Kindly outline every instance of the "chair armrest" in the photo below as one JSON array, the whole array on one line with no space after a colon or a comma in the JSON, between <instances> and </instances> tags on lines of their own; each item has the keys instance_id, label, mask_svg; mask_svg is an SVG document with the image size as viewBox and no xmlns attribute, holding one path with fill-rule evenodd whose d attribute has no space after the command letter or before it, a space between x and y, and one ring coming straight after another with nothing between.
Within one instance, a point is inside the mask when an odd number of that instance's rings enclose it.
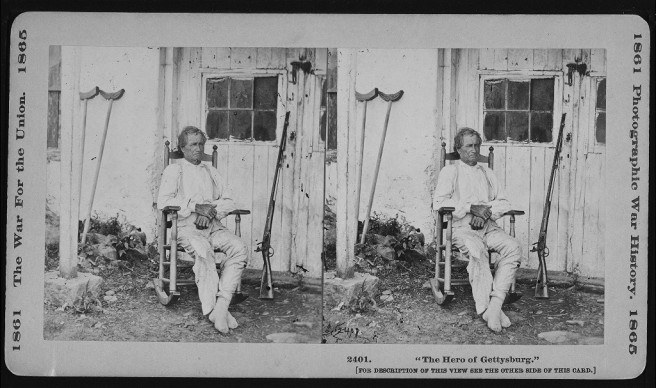
<instances>
[{"instance_id":1,"label":"chair armrest","mask_svg":"<svg viewBox=\"0 0 656 388\"><path fill-rule=\"evenodd\" d=\"M442 215L446 213L452 213L456 210L455 209L454 207L442 207L437 209L438 213Z\"/></svg>"},{"instance_id":2,"label":"chair armrest","mask_svg":"<svg viewBox=\"0 0 656 388\"><path fill-rule=\"evenodd\" d=\"M237 209L227 213L230 215L247 215L251 213L250 210L242 209Z\"/></svg>"},{"instance_id":3,"label":"chair armrest","mask_svg":"<svg viewBox=\"0 0 656 388\"><path fill-rule=\"evenodd\" d=\"M162 211L166 213L171 213L180 211L181 208L178 206L167 206L163 208Z\"/></svg>"},{"instance_id":4,"label":"chair armrest","mask_svg":"<svg viewBox=\"0 0 656 388\"><path fill-rule=\"evenodd\" d=\"M518 210L510 210L501 215L503 216L518 215L524 215L525 213L524 211Z\"/></svg>"}]
</instances>

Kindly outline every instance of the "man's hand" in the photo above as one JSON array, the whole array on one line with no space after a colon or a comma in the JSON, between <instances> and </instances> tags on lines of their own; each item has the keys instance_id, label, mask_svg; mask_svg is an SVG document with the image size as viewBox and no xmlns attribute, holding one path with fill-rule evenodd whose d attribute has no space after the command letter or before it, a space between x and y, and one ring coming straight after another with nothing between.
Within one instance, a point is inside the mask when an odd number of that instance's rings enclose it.
<instances>
[{"instance_id":1,"label":"man's hand","mask_svg":"<svg viewBox=\"0 0 656 388\"><path fill-rule=\"evenodd\" d=\"M197 229L204 229L208 228L211 223L211 219L205 216L198 214L196 219L194 223L196 225Z\"/></svg>"},{"instance_id":2,"label":"man's hand","mask_svg":"<svg viewBox=\"0 0 656 388\"><path fill-rule=\"evenodd\" d=\"M485 224L486 220L478 216L474 215L471 220L470 223L471 228L474 230L479 230L483 228Z\"/></svg>"},{"instance_id":3,"label":"man's hand","mask_svg":"<svg viewBox=\"0 0 656 388\"><path fill-rule=\"evenodd\" d=\"M215 210L216 205L210 204L196 204L195 207L195 212L200 215L204 216L210 219L211 219L215 218L217 213L216 208Z\"/></svg>"},{"instance_id":4,"label":"man's hand","mask_svg":"<svg viewBox=\"0 0 656 388\"><path fill-rule=\"evenodd\" d=\"M490 218L492 214L491 211L491 206L485 205L471 205L470 210L471 214L472 214L481 218L484 220L486 220Z\"/></svg>"}]
</instances>

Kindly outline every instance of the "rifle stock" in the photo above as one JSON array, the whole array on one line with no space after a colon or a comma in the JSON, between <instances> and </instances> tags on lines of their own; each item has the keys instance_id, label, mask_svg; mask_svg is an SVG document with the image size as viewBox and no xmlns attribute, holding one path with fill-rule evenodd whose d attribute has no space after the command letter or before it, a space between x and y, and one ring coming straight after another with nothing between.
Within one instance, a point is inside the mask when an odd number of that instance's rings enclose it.
<instances>
[{"instance_id":1,"label":"rifle stock","mask_svg":"<svg viewBox=\"0 0 656 388\"><path fill-rule=\"evenodd\" d=\"M540 232L538 242L533 244L532 252L537 252L539 261L538 271L535 292L535 298L541 299L545 299L549 298L548 291L548 283L546 258L549 254L549 250L546 244L547 233L555 174L558 168L560 155L562 148L563 134L566 114L562 113L559 130L549 183L543 214Z\"/></svg>"},{"instance_id":2,"label":"rifle stock","mask_svg":"<svg viewBox=\"0 0 656 388\"><path fill-rule=\"evenodd\" d=\"M283 130L279 150L274 178L267 214L263 238L255 252L261 252L263 257L263 266L259 298L271 300L274 298L270 258L274 255L274 251L271 246L271 231L275 208L275 202L277 189L277 185L279 173L282 166L283 156L286 144L287 131L290 113L286 112Z\"/></svg>"}]
</instances>

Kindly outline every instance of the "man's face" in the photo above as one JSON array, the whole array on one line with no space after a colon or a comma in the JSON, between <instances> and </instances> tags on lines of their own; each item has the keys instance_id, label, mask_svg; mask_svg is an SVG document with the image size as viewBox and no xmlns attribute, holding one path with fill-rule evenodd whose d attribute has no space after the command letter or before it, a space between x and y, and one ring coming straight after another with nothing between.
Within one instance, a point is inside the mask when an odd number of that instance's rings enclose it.
<instances>
[{"instance_id":1,"label":"man's face","mask_svg":"<svg viewBox=\"0 0 656 388\"><path fill-rule=\"evenodd\" d=\"M474 135L465 135L462 140L463 140L461 148L457 150L461 160L468 165L473 166L477 164L478 157L480 154L480 141L478 137Z\"/></svg>"},{"instance_id":2,"label":"man's face","mask_svg":"<svg viewBox=\"0 0 656 388\"><path fill-rule=\"evenodd\" d=\"M182 152L186 160L191 163L196 165L201 162L204 151L205 140L203 136L199 134L187 134L187 140L186 145L182 148Z\"/></svg>"}]
</instances>

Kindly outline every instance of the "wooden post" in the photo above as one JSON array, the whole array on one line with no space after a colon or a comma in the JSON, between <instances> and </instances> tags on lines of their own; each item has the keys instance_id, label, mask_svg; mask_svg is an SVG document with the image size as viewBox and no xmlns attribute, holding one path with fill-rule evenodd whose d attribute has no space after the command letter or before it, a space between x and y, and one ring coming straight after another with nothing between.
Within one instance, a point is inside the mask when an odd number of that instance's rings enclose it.
<instances>
[{"instance_id":1,"label":"wooden post","mask_svg":"<svg viewBox=\"0 0 656 388\"><path fill-rule=\"evenodd\" d=\"M68 279L77 277L77 242L79 209L78 184L78 170L81 166L76 166L78 159L79 145L74 136L79 108L81 104L78 93L79 89L79 72L80 68L79 57L80 48L62 47L62 66L61 70L62 78L61 113L61 137L60 150L61 154L60 171L60 207L59 272L61 277Z\"/></svg>"},{"instance_id":2,"label":"wooden post","mask_svg":"<svg viewBox=\"0 0 656 388\"><path fill-rule=\"evenodd\" d=\"M567 240L567 256L566 267L568 272L573 272L575 267L574 263L580 260L580 256L582 253L580 235L576 229L581 227L580 221L582 218L582 208L581 199L576 199L577 193L580 189L581 180L578 177L583 173L578 169L583 164L578 160L585 157L582 139L583 134L579 125L579 114L581 83L579 72L573 72L572 77L572 93L571 100L572 104L571 147L569 186L569 191L568 206L569 212ZM573 51L569 50L563 56L563 61L572 60L576 58L579 50ZM577 210L577 201L580 207L581 211Z\"/></svg>"},{"instance_id":3,"label":"wooden post","mask_svg":"<svg viewBox=\"0 0 656 388\"><path fill-rule=\"evenodd\" d=\"M353 277L354 271L354 248L357 235L357 218L354 213L357 206L354 200L357 188L355 182L357 175L356 163L357 155L355 148L356 143L357 127L355 92L355 79L357 60L357 51L353 49L338 50L338 95L345 97L338 99L338 111L345 113L338 116L337 139L337 174L338 178L336 216L337 220L336 231L337 236L336 247L337 276L344 279Z\"/></svg>"}]
</instances>

